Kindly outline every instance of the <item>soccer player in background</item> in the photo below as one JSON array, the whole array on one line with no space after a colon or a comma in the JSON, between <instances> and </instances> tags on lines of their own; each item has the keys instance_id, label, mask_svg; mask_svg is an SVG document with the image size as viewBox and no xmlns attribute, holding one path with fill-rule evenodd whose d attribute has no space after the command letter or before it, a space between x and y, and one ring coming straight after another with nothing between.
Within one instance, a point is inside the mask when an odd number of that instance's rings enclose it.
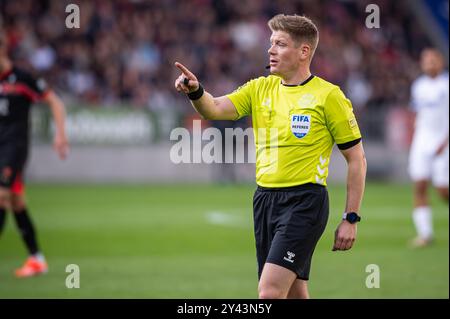
<instances>
[{"instance_id":1,"label":"soccer player in background","mask_svg":"<svg viewBox=\"0 0 450 319\"><path fill-rule=\"evenodd\" d=\"M414 201L413 220L418 235L412 242L413 247L423 247L429 245L433 239L432 212L427 194L428 187L431 182L437 190L440 196L448 203L449 197L449 105L449 77L448 72L444 70L444 60L442 54L434 48L427 48L422 51L420 61L421 68L424 74L414 81L411 92L411 100L413 109L416 113L414 136L410 151L409 164L409 172L414 184Z\"/></svg>"},{"instance_id":2,"label":"soccer player in background","mask_svg":"<svg viewBox=\"0 0 450 319\"><path fill-rule=\"evenodd\" d=\"M251 80L232 93L225 96L215 97L205 91L194 74L178 62L174 63L182 72L175 82L175 86L178 91L187 93L193 106L203 118L217 120L234 120L247 116L252 116L256 148L256 181L258 186L253 198L255 236L258 264L259 283L258 288L259 298L309 298L307 284L314 249L326 226L329 212L326 178L333 145L337 144L348 164L347 189L347 200L342 220L336 230L333 251L350 249L355 241L360 208L365 186L366 162L361 140L361 135L350 102L338 87L310 73L310 66L319 38L317 27L306 17L295 15L277 15L268 22L271 32L269 54L271 75ZM266 155L276 147L276 156ZM260 134L261 130L268 134Z\"/></svg>"},{"instance_id":3,"label":"soccer player in background","mask_svg":"<svg viewBox=\"0 0 450 319\"><path fill-rule=\"evenodd\" d=\"M65 132L65 112L63 103L47 85L43 79L35 79L28 73L15 67L8 56L6 39L5 35L0 33L0 235L5 224L6 212L9 208L13 213L15 221L28 251L29 255L24 265L15 271L16 277L27 277L47 272L48 266L44 257L38 246L35 228L30 217L24 196L24 187L23 174L28 155L30 127L29 122L30 107L32 103L40 100L47 103L51 109L56 129L54 140L54 148L62 160L67 156L68 144Z\"/></svg>"}]
</instances>

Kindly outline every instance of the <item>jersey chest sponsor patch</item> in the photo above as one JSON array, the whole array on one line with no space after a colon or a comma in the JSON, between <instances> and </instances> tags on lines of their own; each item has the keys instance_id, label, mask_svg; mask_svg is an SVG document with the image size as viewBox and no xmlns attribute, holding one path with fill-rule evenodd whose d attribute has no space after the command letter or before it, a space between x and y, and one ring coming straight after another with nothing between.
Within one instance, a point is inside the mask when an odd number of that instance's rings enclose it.
<instances>
[{"instance_id":1,"label":"jersey chest sponsor patch","mask_svg":"<svg viewBox=\"0 0 450 319\"><path fill-rule=\"evenodd\" d=\"M310 115L298 114L292 114L291 117L291 131L297 138L301 138L305 137L308 133L310 129L311 125L311 117Z\"/></svg>"}]
</instances>

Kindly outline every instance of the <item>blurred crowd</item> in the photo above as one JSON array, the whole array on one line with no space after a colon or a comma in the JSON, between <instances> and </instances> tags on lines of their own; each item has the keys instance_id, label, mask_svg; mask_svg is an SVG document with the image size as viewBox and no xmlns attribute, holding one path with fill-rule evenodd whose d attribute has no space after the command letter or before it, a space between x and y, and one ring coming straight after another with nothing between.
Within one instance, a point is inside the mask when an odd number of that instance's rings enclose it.
<instances>
[{"instance_id":1,"label":"blurred crowd","mask_svg":"<svg viewBox=\"0 0 450 319\"><path fill-rule=\"evenodd\" d=\"M407 0L396 1L276 0L115 0L67 0L1 0L0 4L2 28L7 32L11 55L17 64L43 76L67 101L96 105L109 106L124 103L133 107L157 110L171 107L187 114L193 111L184 96L174 90L173 83L178 74L173 61L180 61L196 73L206 89L216 95L225 94L252 78L267 74L269 39L268 19L277 13L304 14L312 19L319 26L320 42L312 67L312 72L340 86L352 101L356 111L369 108L389 107L393 105L407 105L409 98L409 85L419 72L417 60L421 48L429 44L409 9ZM365 28L366 7L370 3L376 3L381 9L380 29ZM77 3L80 9L80 29L69 29L65 27L66 7L70 3Z\"/></svg>"}]
</instances>

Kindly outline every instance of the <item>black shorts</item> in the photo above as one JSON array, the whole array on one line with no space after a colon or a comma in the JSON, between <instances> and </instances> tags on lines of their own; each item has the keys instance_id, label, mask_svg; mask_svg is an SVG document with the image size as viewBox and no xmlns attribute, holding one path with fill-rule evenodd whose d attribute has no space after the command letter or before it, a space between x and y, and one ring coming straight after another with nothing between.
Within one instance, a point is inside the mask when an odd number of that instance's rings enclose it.
<instances>
[{"instance_id":1,"label":"black shorts","mask_svg":"<svg viewBox=\"0 0 450 319\"><path fill-rule=\"evenodd\" d=\"M254 195L254 226L258 266L258 278L260 278L265 263L267 262L279 265L291 270L297 274L297 278L308 281L309 277L312 256L317 243L327 224L329 212L329 204L327 188L316 184L306 184L298 186L283 188L264 188L259 186Z\"/></svg>"},{"instance_id":2,"label":"black shorts","mask_svg":"<svg viewBox=\"0 0 450 319\"><path fill-rule=\"evenodd\" d=\"M12 188L17 178L21 178L22 172L25 166L27 159L28 154L28 150L26 145L19 145L11 143L5 144L0 144L0 187L4 187L10 189Z\"/></svg>"}]
</instances>

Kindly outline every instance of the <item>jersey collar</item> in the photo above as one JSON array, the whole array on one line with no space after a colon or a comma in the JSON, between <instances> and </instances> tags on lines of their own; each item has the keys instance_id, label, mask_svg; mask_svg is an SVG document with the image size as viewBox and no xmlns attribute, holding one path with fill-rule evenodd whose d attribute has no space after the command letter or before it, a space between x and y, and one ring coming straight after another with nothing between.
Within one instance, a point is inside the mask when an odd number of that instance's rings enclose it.
<instances>
[{"instance_id":1,"label":"jersey collar","mask_svg":"<svg viewBox=\"0 0 450 319\"><path fill-rule=\"evenodd\" d=\"M299 84L297 85L283 84L280 80L280 84L287 87L292 87L303 86L305 85L314 78L314 76L312 73L308 78Z\"/></svg>"}]
</instances>

